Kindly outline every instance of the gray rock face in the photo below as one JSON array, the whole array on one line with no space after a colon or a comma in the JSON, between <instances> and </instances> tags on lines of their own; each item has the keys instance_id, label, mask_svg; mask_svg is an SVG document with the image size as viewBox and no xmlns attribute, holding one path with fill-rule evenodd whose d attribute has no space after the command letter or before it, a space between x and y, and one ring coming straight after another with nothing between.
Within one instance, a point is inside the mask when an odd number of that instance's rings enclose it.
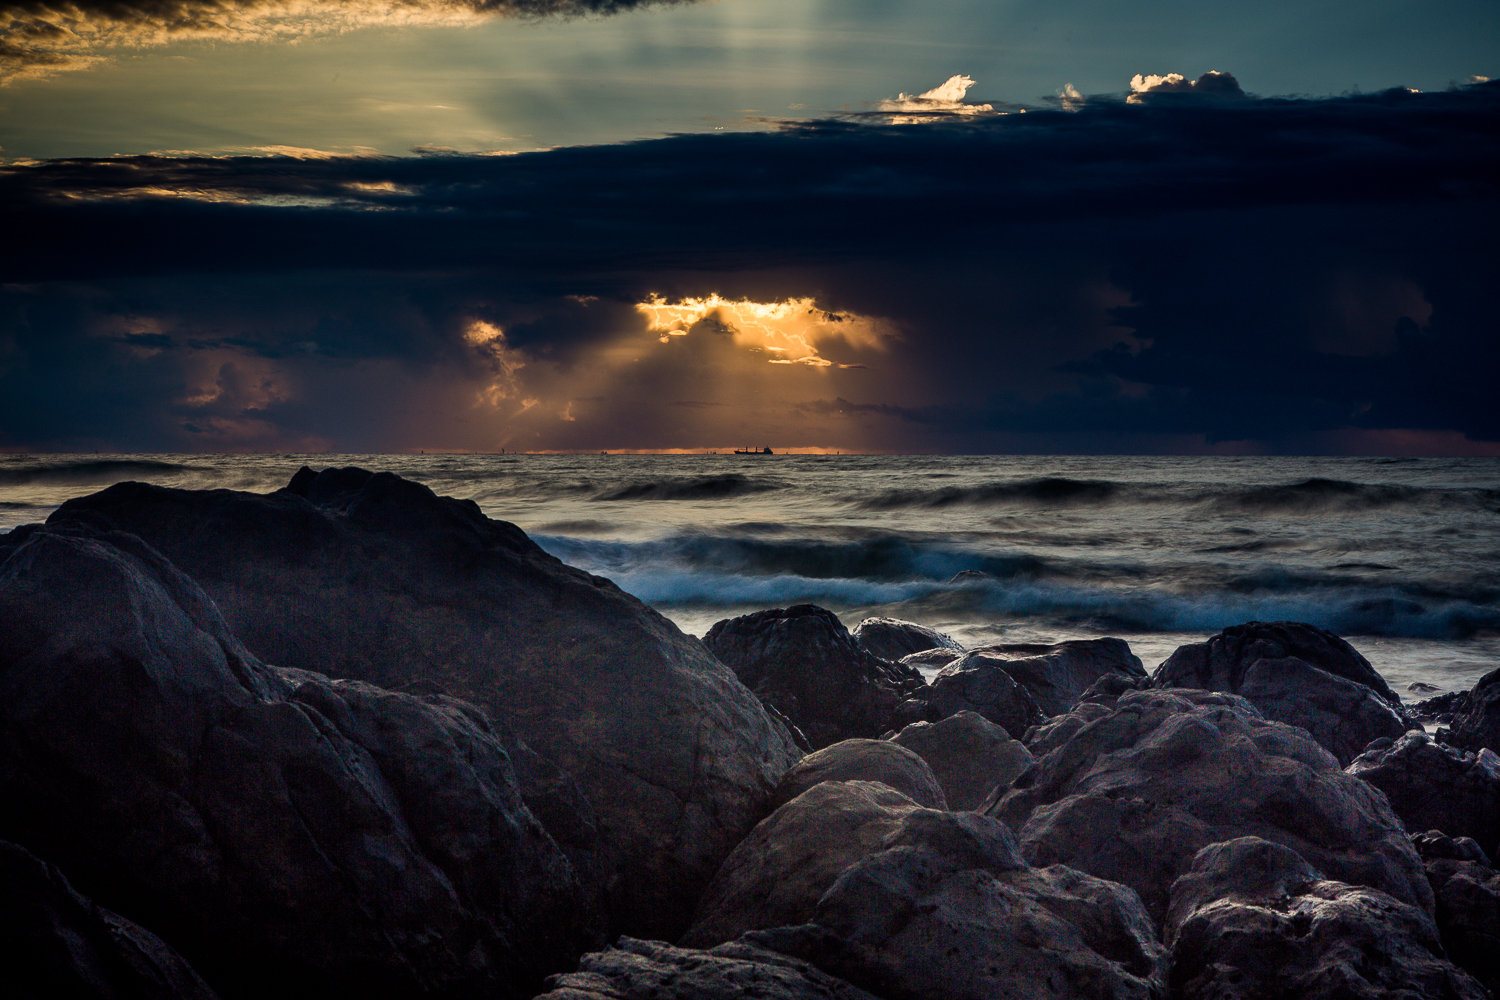
<instances>
[{"instance_id":1,"label":"gray rock face","mask_svg":"<svg viewBox=\"0 0 1500 1000\"><path fill-rule=\"evenodd\" d=\"M1379 740L1350 764L1346 771L1380 788L1410 831L1439 830L1451 837L1470 837L1492 858L1500 847L1500 755L1486 748L1474 753L1438 744L1425 732L1411 731L1394 741Z\"/></svg>"},{"instance_id":2,"label":"gray rock face","mask_svg":"<svg viewBox=\"0 0 1500 1000\"><path fill-rule=\"evenodd\" d=\"M1251 834L1289 847L1318 868L1347 882L1375 887L1430 913L1432 894L1402 824L1379 791L1339 769L1336 760L1300 730L1262 719L1237 696L1208 692L1141 691L1124 694L1110 713L1084 725L1016 781L1011 790L985 810L1016 829L1024 855L1034 865L1061 863L1134 887L1154 916L1164 914L1172 881L1188 870L1196 853L1209 844Z\"/></svg>"},{"instance_id":3,"label":"gray rock face","mask_svg":"<svg viewBox=\"0 0 1500 1000\"><path fill-rule=\"evenodd\" d=\"M964 647L948 635L912 622L882 617L872 617L862 621L850 632L856 642L873 655L886 660L897 661L909 655L935 649L947 649L962 653Z\"/></svg>"},{"instance_id":4,"label":"gray rock face","mask_svg":"<svg viewBox=\"0 0 1500 1000\"><path fill-rule=\"evenodd\" d=\"M89 997L101 1000L215 1000L216 996L184 959L151 932L78 894L58 870L15 844L0 841L0 883L5 887L0 909L0 953L6 957L7 995L17 1000L39 1000L66 997Z\"/></svg>"},{"instance_id":5,"label":"gray rock face","mask_svg":"<svg viewBox=\"0 0 1500 1000\"><path fill-rule=\"evenodd\" d=\"M1128 678L1146 679L1146 673L1139 658L1132 654L1127 643L1117 637L1087 640L1075 640L1054 644L1000 644L976 648L969 653L999 664L1018 683L1027 689L1043 715L1050 717L1070 711L1085 691L1103 676L1113 674Z\"/></svg>"},{"instance_id":6,"label":"gray rock face","mask_svg":"<svg viewBox=\"0 0 1500 1000\"><path fill-rule=\"evenodd\" d=\"M1173 953L1170 980L1173 1000L1258 1000L1269 997L1295 997L1307 1000L1375 1000L1388 997L1479 1000L1489 994L1474 979L1445 960L1435 924L1427 913L1377 890L1327 880L1294 851L1252 836L1207 846L1195 856L1191 870L1174 883L1166 932Z\"/></svg>"},{"instance_id":7,"label":"gray rock face","mask_svg":"<svg viewBox=\"0 0 1500 1000\"><path fill-rule=\"evenodd\" d=\"M1013 738L1020 739L1030 727L1041 722L1043 717L1029 691L1014 680L1006 670L1004 661L978 652L969 652L940 670L927 690L918 692L916 697L924 701L938 720L964 711L972 711L1000 726Z\"/></svg>"},{"instance_id":8,"label":"gray rock face","mask_svg":"<svg viewBox=\"0 0 1500 1000\"><path fill-rule=\"evenodd\" d=\"M704 638L704 644L756 694L799 727L815 750L849 738L874 738L884 732L897 705L909 693L926 685L919 673L874 656L861 647L832 612L813 605L798 605L784 609L767 610L716 623Z\"/></svg>"},{"instance_id":9,"label":"gray rock face","mask_svg":"<svg viewBox=\"0 0 1500 1000\"><path fill-rule=\"evenodd\" d=\"M964 650L942 647L909 654L903 657L898 661L899 665L919 670L937 670L953 662L964 654Z\"/></svg>"},{"instance_id":10,"label":"gray rock face","mask_svg":"<svg viewBox=\"0 0 1500 1000\"><path fill-rule=\"evenodd\" d=\"M1227 629L1205 642L1180 646L1152 675L1154 685L1164 688L1194 688L1237 693L1254 703L1267 718L1305 728L1345 766L1376 738L1397 738L1409 727L1399 710L1400 700L1368 662L1344 640L1325 630L1299 623L1251 623Z\"/></svg>"},{"instance_id":11,"label":"gray rock face","mask_svg":"<svg viewBox=\"0 0 1500 1000\"><path fill-rule=\"evenodd\" d=\"M833 977L808 963L744 942L730 942L706 951L678 948L660 942L636 940L626 937L606 951L584 955L576 972L556 976L548 983L550 990L535 1000L879 1000L871 994Z\"/></svg>"},{"instance_id":12,"label":"gray rock face","mask_svg":"<svg viewBox=\"0 0 1500 1000\"><path fill-rule=\"evenodd\" d=\"M704 894L696 921L679 943L693 947L705 947L729 941L750 930L803 923L811 918L819 900L844 870L876 850L919 804L883 784L859 781L846 782L830 781L814 786L770 815L730 854Z\"/></svg>"},{"instance_id":13,"label":"gray rock face","mask_svg":"<svg viewBox=\"0 0 1500 1000\"><path fill-rule=\"evenodd\" d=\"M0 819L0 836L44 853L99 903L160 933L226 996L370 991L385 996L517 996L581 950L587 902L564 855L523 803L504 748L477 709L448 698L426 699L264 666L234 638L207 595L138 538L77 527L27 530L0 551Z\"/></svg>"},{"instance_id":14,"label":"gray rock face","mask_svg":"<svg viewBox=\"0 0 1500 1000\"><path fill-rule=\"evenodd\" d=\"M1159 996L1162 952L1153 926L1133 891L1061 866L1035 870L1024 865L1005 826L976 813L919 810L909 814L881 850L845 871L819 902L811 924L753 932L744 939L813 962L821 968L891 1000L1029 1000L1040 995L1080 998L1145 998Z\"/></svg>"},{"instance_id":15,"label":"gray rock face","mask_svg":"<svg viewBox=\"0 0 1500 1000\"><path fill-rule=\"evenodd\" d=\"M1004 789L1034 761L1033 755L1018 741L1010 738L1004 729L976 713L963 711L935 723L917 722L903 728L890 741L917 753L928 764L942 789L949 809L970 811L980 806L997 787Z\"/></svg>"},{"instance_id":16,"label":"gray rock face","mask_svg":"<svg viewBox=\"0 0 1500 1000\"><path fill-rule=\"evenodd\" d=\"M1086 724L1111 712L1122 695L1130 691L1151 689L1152 685L1147 677L1127 677L1121 674L1112 673L1104 675L1084 692L1074 707L1064 714L1050 718L1028 730L1022 741L1034 756L1040 757L1061 745ZM1253 714L1260 714L1247 703L1242 702Z\"/></svg>"},{"instance_id":17,"label":"gray rock face","mask_svg":"<svg viewBox=\"0 0 1500 1000\"><path fill-rule=\"evenodd\" d=\"M426 487L390 474L347 469L298 473L288 488L266 496L222 490L184 491L127 483L63 505L51 522L82 521L139 535L202 585L246 647L267 662L398 688L421 684L482 705L526 742L552 770L527 795L551 800L558 815L577 827L579 814L567 804L570 781L586 796L598 834L593 851L613 928L645 936L675 936L689 922L693 902L728 851L763 816L766 794L800 753L787 731L701 644L606 580L572 569L542 551L513 525L485 518L473 502L437 497Z\"/></svg>"},{"instance_id":18,"label":"gray rock face","mask_svg":"<svg viewBox=\"0 0 1500 1000\"><path fill-rule=\"evenodd\" d=\"M911 750L887 740L852 739L840 742L808 755L791 768L778 785L771 798L771 808L776 809L818 784L827 781L859 781L880 782L904 794L921 806L938 809L948 809L944 793L932 771L923 758Z\"/></svg>"},{"instance_id":19,"label":"gray rock face","mask_svg":"<svg viewBox=\"0 0 1500 1000\"><path fill-rule=\"evenodd\" d=\"M1445 741L1461 748L1476 750L1485 747L1500 753L1500 668L1483 676L1471 691L1456 705L1449 730L1442 734Z\"/></svg>"},{"instance_id":20,"label":"gray rock face","mask_svg":"<svg viewBox=\"0 0 1500 1000\"><path fill-rule=\"evenodd\" d=\"M1493 993L1500 991L1500 878L1476 843L1470 838L1449 838L1436 830L1411 837L1425 863L1428 877L1436 897L1436 921L1448 958L1472 975Z\"/></svg>"}]
</instances>

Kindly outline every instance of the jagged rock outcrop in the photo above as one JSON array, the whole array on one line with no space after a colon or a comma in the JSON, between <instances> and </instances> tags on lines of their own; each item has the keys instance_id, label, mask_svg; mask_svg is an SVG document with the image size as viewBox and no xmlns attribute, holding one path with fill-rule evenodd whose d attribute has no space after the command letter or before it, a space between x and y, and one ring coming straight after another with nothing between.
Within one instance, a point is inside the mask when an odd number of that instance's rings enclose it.
<instances>
[{"instance_id":1,"label":"jagged rock outcrop","mask_svg":"<svg viewBox=\"0 0 1500 1000\"><path fill-rule=\"evenodd\" d=\"M980 652L969 652L941 669L928 687L917 691L903 708L905 714L916 717L902 720L907 724L913 721L937 721L962 711L972 711L1000 726L1013 738L1020 739L1032 726L1041 722L1044 717L1028 690L1010 676L1001 660L989 657Z\"/></svg>"},{"instance_id":2,"label":"jagged rock outcrop","mask_svg":"<svg viewBox=\"0 0 1500 1000\"><path fill-rule=\"evenodd\" d=\"M773 792L769 806L774 810L821 782L869 781L882 783L902 793L926 808L948 809L944 793L931 769L921 755L888 740L852 739L842 741L808 755L790 769Z\"/></svg>"},{"instance_id":3,"label":"jagged rock outcrop","mask_svg":"<svg viewBox=\"0 0 1500 1000\"><path fill-rule=\"evenodd\" d=\"M447 697L422 698L263 664L234 638L215 606L197 585L134 536L67 524L12 533L0 550L0 789L0 833L65 869L79 891L163 936L224 996L367 992L388 996L520 996L587 946L590 904L568 860L524 804L505 750L479 709Z\"/></svg>"},{"instance_id":4,"label":"jagged rock outcrop","mask_svg":"<svg viewBox=\"0 0 1500 1000\"><path fill-rule=\"evenodd\" d=\"M1341 638L1315 626L1292 622L1251 622L1224 630L1205 642L1181 646L1152 674L1153 685L1163 688L1190 688L1237 693L1256 705L1267 718L1306 729L1345 766L1372 741L1384 737L1397 738L1409 728L1400 710L1401 701L1363 656Z\"/></svg>"},{"instance_id":5,"label":"jagged rock outcrop","mask_svg":"<svg viewBox=\"0 0 1500 1000\"><path fill-rule=\"evenodd\" d=\"M898 661L909 655L936 649L945 649L962 652L964 647L950 636L919 624L902 620L883 617L872 617L862 621L850 632L856 642L873 655L885 660Z\"/></svg>"},{"instance_id":6,"label":"jagged rock outcrop","mask_svg":"<svg viewBox=\"0 0 1500 1000\"><path fill-rule=\"evenodd\" d=\"M1154 915L1164 914L1172 881L1188 870L1196 853L1208 844L1250 835L1285 845L1333 878L1383 890L1430 913L1433 901L1421 864L1383 793L1340 769L1336 760L1300 730L1264 719L1240 697L1216 692L1151 690L1125 693L1110 713L1083 726L1018 779L1005 795L985 809L1016 831L1024 854L1032 864L1065 864L1133 887Z\"/></svg>"},{"instance_id":7,"label":"jagged rock outcrop","mask_svg":"<svg viewBox=\"0 0 1500 1000\"><path fill-rule=\"evenodd\" d=\"M48 523L82 522L138 535L202 585L243 643L264 661L397 688L420 685L480 704L516 733L552 770L525 790L534 800L549 799L569 825L579 826L578 811L567 804L570 781L586 798L597 835L592 854L613 928L644 936L674 936L689 923L693 902L732 846L764 815L766 795L800 753L789 734L721 664L671 623L607 581L561 564L510 524L486 518L473 502L437 497L426 487L394 475L353 469L302 470L287 488L265 496L225 490L190 492L127 482L63 505Z\"/></svg>"},{"instance_id":8,"label":"jagged rock outcrop","mask_svg":"<svg viewBox=\"0 0 1500 1000\"><path fill-rule=\"evenodd\" d=\"M1117 638L1100 638L1087 640L1074 640L1053 644L1000 644L978 647L969 651L969 655L999 665L1014 680L1027 689L1043 715L1050 717L1069 711L1089 687L1105 675L1117 675L1127 679L1146 679L1146 673L1139 658L1134 655L1125 641Z\"/></svg>"},{"instance_id":9,"label":"jagged rock outcrop","mask_svg":"<svg viewBox=\"0 0 1500 1000\"><path fill-rule=\"evenodd\" d=\"M971 810L979 807L997 787L1004 789L1023 771L1033 763L1033 755L1019 741L1012 739L1004 729L974 712L963 711L935 723L917 722L905 727L890 740L916 753L927 763L942 789L949 808L956 810Z\"/></svg>"},{"instance_id":10,"label":"jagged rock outcrop","mask_svg":"<svg viewBox=\"0 0 1500 1000\"><path fill-rule=\"evenodd\" d=\"M1485 747L1500 753L1500 668L1483 676L1466 696L1453 705L1453 713L1450 727L1439 734L1443 741L1461 748L1475 750Z\"/></svg>"},{"instance_id":11,"label":"jagged rock outcrop","mask_svg":"<svg viewBox=\"0 0 1500 1000\"><path fill-rule=\"evenodd\" d=\"M1034 756L1040 757L1066 742L1073 734L1093 720L1110 714L1121 696L1130 691L1152 689L1150 679L1142 677L1127 677L1121 674L1111 673L1102 676L1083 693L1074 707L1064 714L1052 717L1033 727L1024 735L1023 742Z\"/></svg>"},{"instance_id":12,"label":"jagged rock outcrop","mask_svg":"<svg viewBox=\"0 0 1500 1000\"><path fill-rule=\"evenodd\" d=\"M1451 837L1470 837L1490 856L1495 856L1500 845L1500 755L1486 748L1474 752L1443 746L1423 731L1411 731L1396 740L1378 740L1348 766L1347 771L1381 789L1409 831L1439 830Z\"/></svg>"},{"instance_id":13,"label":"jagged rock outcrop","mask_svg":"<svg viewBox=\"0 0 1500 1000\"><path fill-rule=\"evenodd\" d=\"M1436 922L1448 957L1480 981L1491 993L1500 994L1500 877L1483 850L1470 838L1454 838L1433 830L1412 835L1412 841L1422 857L1436 900Z\"/></svg>"},{"instance_id":14,"label":"jagged rock outcrop","mask_svg":"<svg viewBox=\"0 0 1500 1000\"><path fill-rule=\"evenodd\" d=\"M764 701L783 714L804 733L814 750L845 739L877 737L888 728L893 711L906 695L926 685L919 672L872 655L858 644L834 613L813 605L796 605L788 608L766 610L716 623L704 638L704 644Z\"/></svg>"},{"instance_id":15,"label":"jagged rock outcrop","mask_svg":"<svg viewBox=\"0 0 1500 1000\"><path fill-rule=\"evenodd\" d=\"M1205 846L1173 887L1165 934L1171 950L1171 994L1174 1000L1262 1000L1269 997L1296 997L1305 1000L1381 1000L1392 997L1428 1000L1485 1000L1489 994L1477 981L1444 959L1437 928L1427 912L1374 889L1328 880L1296 852L1253 836Z\"/></svg>"},{"instance_id":16,"label":"jagged rock outcrop","mask_svg":"<svg viewBox=\"0 0 1500 1000\"><path fill-rule=\"evenodd\" d=\"M920 805L882 783L830 781L815 785L768 816L730 854L706 890L695 921L679 943L694 947L706 947L729 941L750 930L802 923L811 918L819 900L844 870L878 849L880 844L900 827L902 819Z\"/></svg>"},{"instance_id":17,"label":"jagged rock outcrop","mask_svg":"<svg viewBox=\"0 0 1500 1000\"><path fill-rule=\"evenodd\" d=\"M1131 889L1060 866L1035 870L1024 864L1006 827L977 813L918 810L909 813L877 852L845 870L819 902L810 923L748 933L744 940L810 961L826 971L891 1000L1030 1000L1041 995L1093 1000L1160 997L1163 953L1152 923Z\"/></svg>"},{"instance_id":18,"label":"jagged rock outcrop","mask_svg":"<svg viewBox=\"0 0 1500 1000\"><path fill-rule=\"evenodd\" d=\"M555 976L548 984L550 990L535 1000L880 1000L875 996L825 973L809 963L741 941L729 942L705 951L624 937L608 950L584 955L577 971Z\"/></svg>"},{"instance_id":19,"label":"jagged rock outcrop","mask_svg":"<svg viewBox=\"0 0 1500 1000\"><path fill-rule=\"evenodd\" d=\"M183 958L153 933L77 893L59 870L15 844L0 841L0 954L4 959L7 995L17 1000L53 1000L57 998L86 997L102 1000L216 1000L216 995Z\"/></svg>"}]
</instances>

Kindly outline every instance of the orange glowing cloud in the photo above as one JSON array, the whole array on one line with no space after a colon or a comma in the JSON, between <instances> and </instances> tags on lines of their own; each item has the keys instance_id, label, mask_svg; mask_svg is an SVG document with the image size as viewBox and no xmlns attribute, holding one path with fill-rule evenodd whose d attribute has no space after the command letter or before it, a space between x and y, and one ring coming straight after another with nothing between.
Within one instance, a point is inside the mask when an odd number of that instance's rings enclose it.
<instances>
[{"instance_id":1,"label":"orange glowing cloud","mask_svg":"<svg viewBox=\"0 0 1500 1000\"><path fill-rule=\"evenodd\" d=\"M791 298L777 302L757 302L747 299L729 300L716 293L703 297L669 301L655 294L634 307L648 320L648 331L657 335L661 343L669 343L672 337L683 337L704 320L713 320L733 336L734 344L772 355L767 360L774 364L798 364L813 367L858 367L839 364L822 356L817 344L838 338L852 348L883 350L896 332L886 320L849 313L838 313L818 308L811 297Z\"/></svg>"}]
</instances>

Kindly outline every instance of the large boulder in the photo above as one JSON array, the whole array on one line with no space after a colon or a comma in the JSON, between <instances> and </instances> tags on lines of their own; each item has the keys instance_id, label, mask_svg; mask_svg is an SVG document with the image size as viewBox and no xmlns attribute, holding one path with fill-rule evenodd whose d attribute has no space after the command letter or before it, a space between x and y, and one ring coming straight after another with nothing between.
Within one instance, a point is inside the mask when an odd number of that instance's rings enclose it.
<instances>
[{"instance_id":1,"label":"large boulder","mask_svg":"<svg viewBox=\"0 0 1500 1000\"><path fill-rule=\"evenodd\" d=\"M1165 934L1172 953L1170 981L1173 1000L1261 1000L1268 997L1295 997L1304 1000L1381 1000L1392 997L1426 1000L1486 1000L1489 991L1444 958L1437 928L1428 913L1377 890L1328 880L1295 851L1251 836L1207 846L1195 856L1191 870L1174 883Z\"/></svg>"},{"instance_id":2,"label":"large boulder","mask_svg":"<svg viewBox=\"0 0 1500 1000\"><path fill-rule=\"evenodd\" d=\"M5 888L0 904L0 955L5 959L7 994L17 1000L49 1000L66 997L87 997L102 1000L216 1000L216 995L186 961L155 934L78 894L59 871L18 845L0 841L0 884Z\"/></svg>"},{"instance_id":3,"label":"large boulder","mask_svg":"<svg viewBox=\"0 0 1500 1000\"><path fill-rule=\"evenodd\" d=\"M873 617L862 620L850 633L857 643L873 655L885 660L898 661L909 655L936 649L944 649L962 653L964 647L950 636L916 623L885 617Z\"/></svg>"},{"instance_id":4,"label":"large boulder","mask_svg":"<svg viewBox=\"0 0 1500 1000\"><path fill-rule=\"evenodd\" d=\"M13 532L0 553L0 834L61 866L84 894L167 939L225 996L376 992L383 996L518 997L583 950L589 905L568 860L523 802L507 754L480 710L448 697L423 698L266 666L238 642L201 588L134 536L76 526Z\"/></svg>"},{"instance_id":5,"label":"large boulder","mask_svg":"<svg viewBox=\"0 0 1500 1000\"><path fill-rule=\"evenodd\" d=\"M1433 896L1401 822L1380 791L1341 770L1336 760L1299 729L1265 720L1245 700L1224 693L1152 690L1125 693L1110 713L1086 724L1014 782L1010 791L986 809L1016 830L1025 856L1033 865L1063 864L1134 887L1154 916L1164 914L1172 881L1190 868L1194 855L1208 844L1249 835L1286 845L1321 870L1343 881L1377 888L1430 913Z\"/></svg>"},{"instance_id":6,"label":"large boulder","mask_svg":"<svg viewBox=\"0 0 1500 1000\"><path fill-rule=\"evenodd\" d=\"M878 851L846 870L821 899L809 924L748 933L744 940L802 958L839 977L892 1000L1029 1000L1042 995L1094 1000L1159 997L1163 950L1137 896L1126 887L1059 866L1036 870L1024 864L1006 827L977 813L918 810L907 815Z\"/></svg>"},{"instance_id":7,"label":"large boulder","mask_svg":"<svg viewBox=\"0 0 1500 1000\"><path fill-rule=\"evenodd\" d=\"M911 750L888 740L852 739L840 742L805 756L784 775L771 797L771 808L776 809L819 783L827 781L861 781L880 782L902 793L924 807L942 809L948 808L944 793L931 769L923 758Z\"/></svg>"},{"instance_id":8,"label":"large boulder","mask_svg":"<svg viewBox=\"0 0 1500 1000\"><path fill-rule=\"evenodd\" d=\"M1475 750L1485 747L1500 753L1500 668L1483 676L1469 692L1454 705L1452 720L1448 729L1439 733L1444 741L1458 747Z\"/></svg>"},{"instance_id":9,"label":"large boulder","mask_svg":"<svg viewBox=\"0 0 1500 1000\"><path fill-rule=\"evenodd\" d=\"M549 991L535 1000L880 1000L871 994L827 974L808 963L743 941L730 942L705 951L622 937L611 949L583 956L577 971L556 976L548 982Z\"/></svg>"},{"instance_id":10,"label":"large boulder","mask_svg":"<svg viewBox=\"0 0 1500 1000\"><path fill-rule=\"evenodd\" d=\"M686 926L696 897L730 849L763 816L766 794L800 754L789 733L702 645L610 582L564 565L534 544L514 525L486 518L473 502L439 497L417 482L356 469L301 470L286 489L267 495L222 490L190 492L127 482L62 505L49 523L79 521L139 535L202 585L243 643L264 661L397 688L425 686L484 706L553 768L541 790L572 823L565 792L572 781L588 801L598 836L594 855L613 928L644 936L674 936Z\"/></svg>"},{"instance_id":11,"label":"large boulder","mask_svg":"<svg viewBox=\"0 0 1500 1000\"><path fill-rule=\"evenodd\" d=\"M970 651L941 669L932 680L930 687L915 692L910 702L922 705L919 711L908 710L909 714L930 716L909 721L935 721L965 711L971 711L1002 727L1013 738L1020 739L1033 726L1043 721L1044 717L1028 689L1009 676L1002 659L988 656L982 652Z\"/></svg>"},{"instance_id":12,"label":"large boulder","mask_svg":"<svg viewBox=\"0 0 1500 1000\"><path fill-rule=\"evenodd\" d=\"M1117 638L1102 638L1087 640L1074 640L1053 644L999 644L980 647L970 651L970 655L999 664L1010 677L1027 689L1043 714L1049 717L1067 712L1077 703L1083 692L1105 675L1144 679L1147 675L1139 658L1133 654L1125 641Z\"/></svg>"},{"instance_id":13,"label":"large boulder","mask_svg":"<svg viewBox=\"0 0 1500 1000\"><path fill-rule=\"evenodd\" d=\"M1435 830L1413 835L1412 839L1423 859L1436 899L1436 920L1444 948L1452 961L1470 973L1494 994L1500 995L1500 877L1478 845L1471 838L1452 838Z\"/></svg>"},{"instance_id":14,"label":"large boulder","mask_svg":"<svg viewBox=\"0 0 1500 1000\"><path fill-rule=\"evenodd\" d=\"M1111 673L1102 676L1083 693L1072 709L1062 715L1054 716L1033 727L1025 734L1023 742L1034 756L1040 757L1066 742L1070 737L1085 725L1112 712L1120 697L1131 691L1149 690L1152 686L1148 677L1127 677L1121 674Z\"/></svg>"},{"instance_id":15,"label":"large boulder","mask_svg":"<svg viewBox=\"0 0 1500 1000\"><path fill-rule=\"evenodd\" d=\"M1441 745L1425 732L1412 730L1397 740L1379 740L1352 762L1346 771L1382 789L1409 831L1439 830L1451 837L1473 838L1488 855L1495 856L1500 848L1500 755L1486 748L1472 753Z\"/></svg>"},{"instance_id":16,"label":"large boulder","mask_svg":"<svg viewBox=\"0 0 1500 1000\"><path fill-rule=\"evenodd\" d=\"M816 785L770 814L730 854L704 894L695 922L679 943L694 947L707 947L732 940L749 930L804 923L812 917L819 900L844 870L878 849L880 844L899 828L904 817L921 806L882 783L830 781Z\"/></svg>"},{"instance_id":17,"label":"large boulder","mask_svg":"<svg viewBox=\"0 0 1500 1000\"><path fill-rule=\"evenodd\" d=\"M963 711L936 722L914 722L890 738L892 742L915 752L927 763L942 789L949 808L956 810L971 810L980 806L996 788L1005 788L1034 761L1033 755L1019 741L1012 739L1004 729L974 712Z\"/></svg>"},{"instance_id":18,"label":"large boulder","mask_svg":"<svg viewBox=\"0 0 1500 1000\"><path fill-rule=\"evenodd\" d=\"M926 685L917 669L899 666L866 651L832 612L814 605L798 605L787 608L766 610L716 623L702 640L710 651L733 670L743 683L797 726L816 750L848 738L875 738L887 729L894 709L907 694Z\"/></svg>"},{"instance_id":19,"label":"large boulder","mask_svg":"<svg viewBox=\"0 0 1500 1000\"><path fill-rule=\"evenodd\" d=\"M1290 622L1267 623L1253 622L1229 628L1204 642L1180 646L1151 676L1156 687L1205 689L1239 694L1257 706L1267 718L1304 728L1345 766L1374 739L1399 737L1409 726L1400 711L1400 699L1361 654L1340 637L1312 625Z\"/></svg>"}]
</instances>

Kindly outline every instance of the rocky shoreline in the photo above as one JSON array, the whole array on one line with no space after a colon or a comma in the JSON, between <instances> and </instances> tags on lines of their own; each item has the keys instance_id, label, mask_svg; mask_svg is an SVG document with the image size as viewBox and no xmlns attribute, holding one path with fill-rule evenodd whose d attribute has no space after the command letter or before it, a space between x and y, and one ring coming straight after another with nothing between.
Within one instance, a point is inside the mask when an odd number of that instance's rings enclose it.
<instances>
[{"instance_id":1,"label":"rocky shoreline","mask_svg":"<svg viewBox=\"0 0 1500 1000\"><path fill-rule=\"evenodd\" d=\"M563 565L511 525L393 474L304 469L278 492L186 491L122 482L0 537L0 855L8 880L5 927L18 977L44 995L255 998L291 994L641 1000L648 998L1348 997L1483 998L1500 987L1500 669L1443 704L1408 706L1347 641L1304 623L1247 623L1179 649L1150 674L1121 639L969 649L917 623L871 618L850 633L831 612L806 604L721 621L700 642L606 580Z\"/></svg>"}]
</instances>

